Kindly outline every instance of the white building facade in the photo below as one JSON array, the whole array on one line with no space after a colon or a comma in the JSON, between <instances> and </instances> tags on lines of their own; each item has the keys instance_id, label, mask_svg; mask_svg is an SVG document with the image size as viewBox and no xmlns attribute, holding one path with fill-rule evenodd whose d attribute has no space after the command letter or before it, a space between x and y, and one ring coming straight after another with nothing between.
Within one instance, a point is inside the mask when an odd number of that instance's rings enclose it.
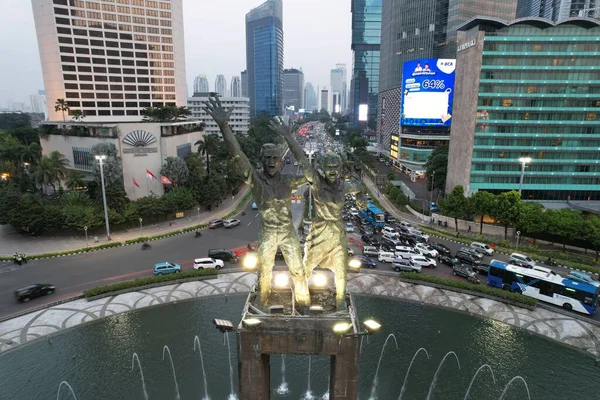
<instances>
[{"instance_id":1,"label":"white building facade","mask_svg":"<svg viewBox=\"0 0 600 400\"><path fill-rule=\"evenodd\" d=\"M337 99L334 103L334 110L336 107L337 104L342 111L334 111L344 113L347 111L347 102L348 98L347 87L347 73L346 64L336 64L336 68L332 69L330 75L330 82L332 91L338 93Z\"/></svg>"},{"instance_id":2,"label":"white building facade","mask_svg":"<svg viewBox=\"0 0 600 400\"><path fill-rule=\"evenodd\" d=\"M249 98L243 97L223 97L219 99L225 109L234 106L230 119L229 124L234 133L247 134L250 126L250 117ZM214 134L221 135L219 128L210 115L203 110L204 102L208 101L210 95L214 95L214 93L196 93L196 96L188 98L187 108L192 112L191 117L204 122L206 126L204 130L204 134Z\"/></svg>"},{"instance_id":3,"label":"white building facade","mask_svg":"<svg viewBox=\"0 0 600 400\"><path fill-rule=\"evenodd\" d=\"M235 98L239 97L243 97L242 92L242 87L241 80L239 76L234 76L231 81L230 94L231 97Z\"/></svg>"},{"instance_id":4,"label":"white building facade","mask_svg":"<svg viewBox=\"0 0 600 400\"><path fill-rule=\"evenodd\" d=\"M319 111L325 109L330 115L333 111L333 93L330 86L319 86L317 92L317 108Z\"/></svg>"},{"instance_id":5,"label":"white building facade","mask_svg":"<svg viewBox=\"0 0 600 400\"><path fill-rule=\"evenodd\" d=\"M227 97L227 82L225 76L221 74L220 74L216 76L215 83L215 92L219 94L220 97Z\"/></svg>"}]
</instances>

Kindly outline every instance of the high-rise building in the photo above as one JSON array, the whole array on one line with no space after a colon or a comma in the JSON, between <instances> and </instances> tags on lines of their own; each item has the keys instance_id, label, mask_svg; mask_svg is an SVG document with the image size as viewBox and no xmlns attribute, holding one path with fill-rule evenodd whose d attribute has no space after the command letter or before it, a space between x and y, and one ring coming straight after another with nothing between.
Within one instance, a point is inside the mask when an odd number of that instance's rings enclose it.
<instances>
[{"instance_id":1,"label":"high-rise building","mask_svg":"<svg viewBox=\"0 0 600 400\"><path fill-rule=\"evenodd\" d=\"M340 113L346 113L347 105L347 75L346 64L336 64L336 68L332 69L330 73L330 84L333 91L339 93L339 99L336 103L340 105ZM335 104L334 107L335 110Z\"/></svg>"},{"instance_id":2,"label":"high-rise building","mask_svg":"<svg viewBox=\"0 0 600 400\"><path fill-rule=\"evenodd\" d=\"M242 97L220 97L221 103L226 110L233 105L234 108L229 119L229 125L234 133L247 134L250 125L249 104L249 99ZM206 93L198 92L188 99L187 106L191 113L191 117L199 120L205 123L204 134L212 134L221 135L220 130L218 126L210 115L208 115L204 109L204 103L209 100L209 96L213 96L217 93Z\"/></svg>"},{"instance_id":3,"label":"high-rise building","mask_svg":"<svg viewBox=\"0 0 600 400\"><path fill-rule=\"evenodd\" d=\"M282 0L267 0L266 2L250 11L246 16L246 59L248 75L248 93L250 100L251 115L256 116L265 113L270 116L282 115L283 111L283 7Z\"/></svg>"},{"instance_id":4,"label":"high-rise building","mask_svg":"<svg viewBox=\"0 0 600 400\"><path fill-rule=\"evenodd\" d=\"M317 98L315 89L311 82L307 82L305 86L304 93L304 108L311 111L317 109Z\"/></svg>"},{"instance_id":5,"label":"high-rise building","mask_svg":"<svg viewBox=\"0 0 600 400\"><path fill-rule=\"evenodd\" d=\"M31 112L36 113L42 113L47 114L46 103L46 99L43 90L39 90L37 94L33 94L29 96L30 104L31 108Z\"/></svg>"},{"instance_id":6,"label":"high-rise building","mask_svg":"<svg viewBox=\"0 0 600 400\"><path fill-rule=\"evenodd\" d=\"M230 96L234 98L238 97L242 97L242 91L241 80L239 76L233 76L231 82L230 92Z\"/></svg>"},{"instance_id":7,"label":"high-rise building","mask_svg":"<svg viewBox=\"0 0 600 400\"><path fill-rule=\"evenodd\" d=\"M510 20L514 19L516 14L516 2L512 0L426 0L422 3L408 0L383 0L382 11L379 86L379 106L377 124L377 134L381 152L389 155L395 165L403 169L421 170L435 147L448 142L450 133L449 126L431 127L404 125L400 126L400 109L403 62L428 58L454 59L456 54L456 28L461 24L478 15Z\"/></svg>"},{"instance_id":8,"label":"high-rise building","mask_svg":"<svg viewBox=\"0 0 600 400\"><path fill-rule=\"evenodd\" d=\"M317 102L318 100L317 108L319 111L324 110L331 114L333 111L333 92L329 86L320 86L317 90Z\"/></svg>"},{"instance_id":9,"label":"high-rise building","mask_svg":"<svg viewBox=\"0 0 600 400\"><path fill-rule=\"evenodd\" d=\"M520 189L522 180L522 194L524 199L537 200L600 200L600 163L598 148L600 140L600 122L598 113L591 109L600 105L597 94L600 90L596 69L589 67L600 65L600 57L597 52L600 22L590 19L573 18L556 23L538 18L521 19L510 22L481 17L472 20L459 28L456 78L446 191L450 191L456 185L462 185L468 195L480 190L496 193Z\"/></svg>"},{"instance_id":10,"label":"high-rise building","mask_svg":"<svg viewBox=\"0 0 600 400\"><path fill-rule=\"evenodd\" d=\"M76 109L84 112L87 121L102 120L139 120L141 111L148 107L169 104L183 107L187 102L184 44L182 0L162 0L150 1L138 6L139 0L131 6L98 1L32 0L32 5L46 92L47 102L53 105L57 99L65 99L68 103L71 115ZM49 111L49 120L62 120L62 114L50 106Z\"/></svg>"},{"instance_id":11,"label":"high-rise building","mask_svg":"<svg viewBox=\"0 0 600 400\"><path fill-rule=\"evenodd\" d=\"M359 127L359 122L368 124L372 126L376 124L379 84L379 70L382 4L382 0L351 0L352 24L352 35L351 48L353 52L353 62L350 89L350 121L353 127ZM366 106L367 114L360 113ZM359 120L367 118L364 122Z\"/></svg>"},{"instance_id":12,"label":"high-rise building","mask_svg":"<svg viewBox=\"0 0 600 400\"><path fill-rule=\"evenodd\" d=\"M556 22L572 17L581 17L600 18L600 3L596 0L555 0L551 1L545 0L518 0L517 7L517 18L528 17L539 17L549 19Z\"/></svg>"},{"instance_id":13,"label":"high-rise building","mask_svg":"<svg viewBox=\"0 0 600 400\"><path fill-rule=\"evenodd\" d=\"M241 72L241 80L242 96L244 97L248 97L249 99L248 86L248 75L247 70L245 70Z\"/></svg>"},{"instance_id":14,"label":"high-rise building","mask_svg":"<svg viewBox=\"0 0 600 400\"><path fill-rule=\"evenodd\" d=\"M283 104L285 108L293 107L296 112L303 107L304 99L304 75L302 70L291 68L283 70Z\"/></svg>"},{"instance_id":15,"label":"high-rise building","mask_svg":"<svg viewBox=\"0 0 600 400\"><path fill-rule=\"evenodd\" d=\"M215 81L215 92L221 97L227 97L227 82L225 76L221 74L220 74L216 76Z\"/></svg>"},{"instance_id":16,"label":"high-rise building","mask_svg":"<svg viewBox=\"0 0 600 400\"><path fill-rule=\"evenodd\" d=\"M208 79L207 79L206 75L197 75L194 80L193 93L205 92L209 92L210 91Z\"/></svg>"}]
</instances>

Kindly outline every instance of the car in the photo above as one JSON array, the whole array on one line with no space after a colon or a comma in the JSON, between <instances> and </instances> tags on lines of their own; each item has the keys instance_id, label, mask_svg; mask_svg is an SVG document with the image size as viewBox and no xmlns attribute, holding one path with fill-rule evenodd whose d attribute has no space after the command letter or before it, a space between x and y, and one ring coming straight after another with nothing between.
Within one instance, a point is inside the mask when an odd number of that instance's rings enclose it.
<instances>
[{"instance_id":1,"label":"car","mask_svg":"<svg viewBox=\"0 0 600 400\"><path fill-rule=\"evenodd\" d=\"M440 210L438 205L434 202L430 202L428 205L430 212L434 213L438 213Z\"/></svg>"},{"instance_id":2,"label":"car","mask_svg":"<svg viewBox=\"0 0 600 400\"><path fill-rule=\"evenodd\" d=\"M346 213L342 213L342 219L345 221L349 221L350 219L350 215Z\"/></svg>"},{"instance_id":3,"label":"car","mask_svg":"<svg viewBox=\"0 0 600 400\"><path fill-rule=\"evenodd\" d=\"M286 158L285 161L286 164L290 164L291 162L292 161L288 158Z\"/></svg>"},{"instance_id":4,"label":"car","mask_svg":"<svg viewBox=\"0 0 600 400\"><path fill-rule=\"evenodd\" d=\"M479 252L488 256L490 256L494 254L494 250L488 245L483 243L477 242L472 242L470 246L470 247Z\"/></svg>"},{"instance_id":5,"label":"car","mask_svg":"<svg viewBox=\"0 0 600 400\"><path fill-rule=\"evenodd\" d=\"M382 229L382 235L390 237L398 237L400 234L393 228L388 226L384 226Z\"/></svg>"},{"instance_id":6,"label":"car","mask_svg":"<svg viewBox=\"0 0 600 400\"><path fill-rule=\"evenodd\" d=\"M384 236L381 240L381 245L384 245L389 247L393 249L397 246L401 246L404 244L401 240Z\"/></svg>"},{"instance_id":7,"label":"car","mask_svg":"<svg viewBox=\"0 0 600 400\"><path fill-rule=\"evenodd\" d=\"M478 257L466 252L460 251L456 253L456 258L462 263L463 263L471 265L480 264L482 260Z\"/></svg>"},{"instance_id":8,"label":"car","mask_svg":"<svg viewBox=\"0 0 600 400\"><path fill-rule=\"evenodd\" d=\"M295 160L293 165L295 166L298 166L298 162L296 161Z\"/></svg>"},{"instance_id":9,"label":"car","mask_svg":"<svg viewBox=\"0 0 600 400\"><path fill-rule=\"evenodd\" d=\"M364 226L360 225L358 229L361 234L371 236L375 234L374 229L369 226Z\"/></svg>"},{"instance_id":10,"label":"car","mask_svg":"<svg viewBox=\"0 0 600 400\"><path fill-rule=\"evenodd\" d=\"M465 277L468 281L472 283L477 284L480 282L475 271L472 270L470 266L462 264L458 264L454 266L453 267L453 275Z\"/></svg>"},{"instance_id":11,"label":"car","mask_svg":"<svg viewBox=\"0 0 600 400\"><path fill-rule=\"evenodd\" d=\"M396 222L396 221L395 217L391 216L385 216L385 223L387 224L391 224Z\"/></svg>"},{"instance_id":12,"label":"car","mask_svg":"<svg viewBox=\"0 0 600 400\"><path fill-rule=\"evenodd\" d=\"M154 275L164 275L173 273L177 273L181 272L181 267L179 264L170 262L162 262L154 265Z\"/></svg>"},{"instance_id":13,"label":"car","mask_svg":"<svg viewBox=\"0 0 600 400\"><path fill-rule=\"evenodd\" d=\"M437 250L440 255L449 255L451 254L451 250L446 246L440 243L432 242L428 244L430 245L429 246Z\"/></svg>"},{"instance_id":14,"label":"car","mask_svg":"<svg viewBox=\"0 0 600 400\"><path fill-rule=\"evenodd\" d=\"M448 266L453 267L454 265L459 263L459 260L455 257L447 255L441 255L438 257L438 261L443 264Z\"/></svg>"},{"instance_id":15,"label":"car","mask_svg":"<svg viewBox=\"0 0 600 400\"><path fill-rule=\"evenodd\" d=\"M346 232L348 233L353 232L355 231L354 227L352 223L349 222L345 224Z\"/></svg>"},{"instance_id":16,"label":"car","mask_svg":"<svg viewBox=\"0 0 600 400\"><path fill-rule=\"evenodd\" d=\"M239 225L242 222L238 219L228 219L224 221L223 222L223 226L226 228L231 228Z\"/></svg>"},{"instance_id":17,"label":"car","mask_svg":"<svg viewBox=\"0 0 600 400\"><path fill-rule=\"evenodd\" d=\"M224 221L220 219L212 219L214 220L210 220L208 224L209 229L216 229L216 228L224 226Z\"/></svg>"},{"instance_id":18,"label":"car","mask_svg":"<svg viewBox=\"0 0 600 400\"><path fill-rule=\"evenodd\" d=\"M420 265L421 267L436 268L437 264L435 260L421 255L417 255L419 256L413 256L409 258L409 261L416 265Z\"/></svg>"},{"instance_id":19,"label":"car","mask_svg":"<svg viewBox=\"0 0 600 400\"><path fill-rule=\"evenodd\" d=\"M534 260L527 256L519 253L512 253L510 256L510 260L512 264L517 265L524 266L522 267L531 268L533 267L537 264Z\"/></svg>"},{"instance_id":20,"label":"car","mask_svg":"<svg viewBox=\"0 0 600 400\"><path fill-rule=\"evenodd\" d=\"M479 260L483 259L483 257L482 253L470 247L461 247L459 250L459 251L470 254L473 256L478 258Z\"/></svg>"},{"instance_id":21,"label":"car","mask_svg":"<svg viewBox=\"0 0 600 400\"><path fill-rule=\"evenodd\" d=\"M353 256L355 253L353 249L349 247L347 247L347 255L349 256Z\"/></svg>"},{"instance_id":22,"label":"car","mask_svg":"<svg viewBox=\"0 0 600 400\"><path fill-rule=\"evenodd\" d=\"M355 207L351 207L353 208L350 208L349 213L354 217L359 216L359 212Z\"/></svg>"},{"instance_id":23,"label":"car","mask_svg":"<svg viewBox=\"0 0 600 400\"><path fill-rule=\"evenodd\" d=\"M380 244L378 240L374 237L366 234L361 236L361 239L365 245L376 246L378 247Z\"/></svg>"},{"instance_id":24,"label":"car","mask_svg":"<svg viewBox=\"0 0 600 400\"><path fill-rule=\"evenodd\" d=\"M396 257L394 253L393 252L379 251L378 257L378 261L385 263L388 262L393 262Z\"/></svg>"},{"instance_id":25,"label":"car","mask_svg":"<svg viewBox=\"0 0 600 400\"><path fill-rule=\"evenodd\" d=\"M406 259L398 258L396 258L392 263L392 268L397 272L406 271L411 272L415 272L420 273L422 269L420 265L413 264L413 263Z\"/></svg>"},{"instance_id":26,"label":"car","mask_svg":"<svg viewBox=\"0 0 600 400\"><path fill-rule=\"evenodd\" d=\"M490 265L482 263L483 264L475 264L471 266L473 270L479 274L485 275L487 276L489 272Z\"/></svg>"},{"instance_id":27,"label":"car","mask_svg":"<svg viewBox=\"0 0 600 400\"><path fill-rule=\"evenodd\" d=\"M590 275L579 271L575 271L573 270L568 273L567 278L568 279L579 282L587 283L596 286L600 286L600 282L591 277ZM538 268L533 268L536 269Z\"/></svg>"},{"instance_id":28,"label":"car","mask_svg":"<svg viewBox=\"0 0 600 400\"><path fill-rule=\"evenodd\" d=\"M422 243L418 243L413 247L417 250L423 255L428 257L435 258L439 256L439 252L432 247L426 244Z\"/></svg>"},{"instance_id":29,"label":"car","mask_svg":"<svg viewBox=\"0 0 600 400\"><path fill-rule=\"evenodd\" d=\"M20 288L15 291L15 296L17 301L25 303L30 301L31 299L45 295L49 295L53 293L56 289L54 285L48 284L41 284L33 284Z\"/></svg>"},{"instance_id":30,"label":"car","mask_svg":"<svg viewBox=\"0 0 600 400\"><path fill-rule=\"evenodd\" d=\"M373 256L378 257L379 255L379 251L377 247L373 246L363 246L362 250L362 254L365 255Z\"/></svg>"},{"instance_id":31,"label":"car","mask_svg":"<svg viewBox=\"0 0 600 400\"><path fill-rule=\"evenodd\" d=\"M359 262L360 264L360 268L368 268L372 269L376 267L377 265L375 261L366 256L356 256L351 259L351 262L355 260Z\"/></svg>"},{"instance_id":32,"label":"car","mask_svg":"<svg viewBox=\"0 0 600 400\"><path fill-rule=\"evenodd\" d=\"M221 260L208 257L204 258L199 258L194 260L194 266L193 268L197 270L204 269L215 269L219 270L223 268L225 263Z\"/></svg>"},{"instance_id":33,"label":"car","mask_svg":"<svg viewBox=\"0 0 600 400\"><path fill-rule=\"evenodd\" d=\"M253 201L252 206L252 210L258 210L258 206L255 201L254 203Z\"/></svg>"},{"instance_id":34,"label":"car","mask_svg":"<svg viewBox=\"0 0 600 400\"><path fill-rule=\"evenodd\" d=\"M402 221L397 225L406 229L413 228L412 224L409 224L411 223L404 221Z\"/></svg>"},{"instance_id":35,"label":"car","mask_svg":"<svg viewBox=\"0 0 600 400\"><path fill-rule=\"evenodd\" d=\"M396 246L394 250L395 250L395 253L396 257L408 259L413 256L421 255L418 251L411 247L405 246Z\"/></svg>"},{"instance_id":36,"label":"car","mask_svg":"<svg viewBox=\"0 0 600 400\"><path fill-rule=\"evenodd\" d=\"M236 263L239 261L239 257L232 250L226 249L209 249L207 255L207 257L213 258L225 261L227 262Z\"/></svg>"},{"instance_id":37,"label":"car","mask_svg":"<svg viewBox=\"0 0 600 400\"><path fill-rule=\"evenodd\" d=\"M409 234L413 237L417 239L421 238L425 240L426 241L428 241L430 237L428 234L424 233L418 229L412 228L413 229L409 229Z\"/></svg>"}]
</instances>

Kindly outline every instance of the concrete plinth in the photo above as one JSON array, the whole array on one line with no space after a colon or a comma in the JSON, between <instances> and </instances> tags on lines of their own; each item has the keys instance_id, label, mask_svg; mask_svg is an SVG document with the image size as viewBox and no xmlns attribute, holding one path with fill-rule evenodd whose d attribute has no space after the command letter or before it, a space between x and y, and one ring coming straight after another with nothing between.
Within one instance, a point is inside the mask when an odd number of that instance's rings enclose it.
<instances>
[{"instance_id":1,"label":"concrete plinth","mask_svg":"<svg viewBox=\"0 0 600 400\"><path fill-rule=\"evenodd\" d=\"M248 315L246 312L243 318L259 319L261 323L253 327L244 327L243 320L237 331L240 398L246 400L266 400L270 398L270 356L276 354L327 355L331 358L330 375L330 400L356 400L358 393L358 365L359 343L357 322L350 297L348 303L348 312L319 316L263 315ZM352 325L346 336L333 333L333 326L341 321Z\"/></svg>"}]
</instances>

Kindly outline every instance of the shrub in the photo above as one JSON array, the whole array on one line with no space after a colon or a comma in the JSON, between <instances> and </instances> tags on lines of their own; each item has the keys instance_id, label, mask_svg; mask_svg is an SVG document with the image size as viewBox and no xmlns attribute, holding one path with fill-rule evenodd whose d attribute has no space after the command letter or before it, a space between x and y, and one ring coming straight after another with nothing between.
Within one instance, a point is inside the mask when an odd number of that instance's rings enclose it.
<instances>
[{"instance_id":1,"label":"shrub","mask_svg":"<svg viewBox=\"0 0 600 400\"><path fill-rule=\"evenodd\" d=\"M84 296L87 298L115 292L125 290L138 288L158 283L165 283L176 280L193 278L205 276L213 276L217 275L217 271L213 269L197 270L191 269L193 270L187 270L180 273L175 273L167 275L163 275L140 278L134 280L121 282L105 286L100 286L84 291Z\"/></svg>"},{"instance_id":2,"label":"shrub","mask_svg":"<svg viewBox=\"0 0 600 400\"><path fill-rule=\"evenodd\" d=\"M476 285L466 282L447 279L432 275L427 275L409 272L403 272L399 274L401 278L409 280L419 281L432 283L443 286L471 291L489 295L513 302L523 304L529 306L536 306L537 302L536 298L529 297L521 294L513 293L499 289L481 285Z\"/></svg>"}]
</instances>

